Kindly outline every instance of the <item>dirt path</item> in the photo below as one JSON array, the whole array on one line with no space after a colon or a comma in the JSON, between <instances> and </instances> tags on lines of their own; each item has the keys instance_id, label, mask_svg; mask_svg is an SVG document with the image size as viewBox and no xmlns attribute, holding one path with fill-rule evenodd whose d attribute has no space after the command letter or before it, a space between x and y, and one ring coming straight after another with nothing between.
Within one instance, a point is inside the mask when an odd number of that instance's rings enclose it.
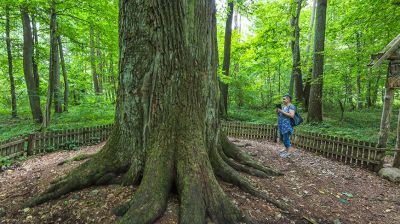
<instances>
[{"instance_id":1,"label":"dirt path","mask_svg":"<svg viewBox=\"0 0 400 224\"><path fill-rule=\"evenodd\" d=\"M332 223L336 220L342 223L380 223L391 224L400 223L400 186L382 179L373 173L357 168L352 168L346 165L316 156L308 152L303 152L300 158L288 159L282 159L277 155L277 151L280 146L266 142L233 139L235 143L242 146L247 145L242 148L261 162L284 172L286 176L264 179L248 176L262 190L267 191L274 197L284 201L289 205L290 213L284 214L270 204L244 193L237 188L229 184L221 183L223 187L238 206L248 215L253 217L260 223L310 223L306 219L313 220L319 223ZM117 185L94 187L71 193L62 198L28 209L20 209L21 204L28 198L44 190L54 178L61 175L83 162L73 162L59 166L58 163L81 153L95 153L103 144L87 147L77 151L63 151L35 157L22 163L19 167L14 170L0 173L0 223L113 223L117 219L111 212L112 207L128 200L134 191L135 187L124 187ZM178 215L178 201L177 197L171 197L166 213L157 223L164 224L177 223Z\"/></svg>"}]
</instances>

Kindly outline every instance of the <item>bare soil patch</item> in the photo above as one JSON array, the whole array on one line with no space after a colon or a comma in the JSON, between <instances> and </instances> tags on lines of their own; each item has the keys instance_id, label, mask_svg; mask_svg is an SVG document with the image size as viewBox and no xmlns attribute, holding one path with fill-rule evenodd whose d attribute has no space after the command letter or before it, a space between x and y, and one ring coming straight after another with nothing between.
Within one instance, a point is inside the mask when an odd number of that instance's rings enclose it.
<instances>
[{"instance_id":1,"label":"bare soil patch","mask_svg":"<svg viewBox=\"0 0 400 224\"><path fill-rule=\"evenodd\" d=\"M400 186L383 179L371 172L363 169L346 165L320 157L309 152L302 151L300 156L288 159L280 158L276 152L282 147L275 143L236 139L231 139L257 160L276 169L284 172L285 176L267 178L263 179L246 175L262 190L266 191L274 197L287 203L289 208L288 214L282 212L278 209L264 201L243 192L235 186L221 182L222 186L235 203L240 207L243 212L252 217L260 223L309 223L313 221L320 223L333 223L339 221L343 223L378 223L393 224L400 223ZM63 197L29 209L22 209L21 205L26 199L35 195L47 188L54 178L61 176L84 161L66 163L60 166L56 164L62 161L83 153L96 153L105 143L93 146L85 147L78 151L61 151L45 155L36 156L22 163L14 169L0 173L0 223L114 223L118 218L110 212L113 207L128 200L135 191L135 187L126 187L118 185L96 186L68 194ZM156 222L160 224L178 223L178 201L177 197L171 197L165 214Z\"/></svg>"}]
</instances>

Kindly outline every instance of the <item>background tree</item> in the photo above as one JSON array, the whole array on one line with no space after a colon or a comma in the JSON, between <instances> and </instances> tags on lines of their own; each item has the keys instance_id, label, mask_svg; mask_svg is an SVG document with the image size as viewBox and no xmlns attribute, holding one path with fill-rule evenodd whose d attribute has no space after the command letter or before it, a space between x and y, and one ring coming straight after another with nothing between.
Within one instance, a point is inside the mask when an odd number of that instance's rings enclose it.
<instances>
[{"instance_id":1,"label":"background tree","mask_svg":"<svg viewBox=\"0 0 400 224\"><path fill-rule=\"evenodd\" d=\"M325 31L326 23L326 16L327 0L317 0L316 19L315 37L314 46L314 50L313 67L310 94L308 111L307 122L322 122L322 102L323 84L324 62Z\"/></svg>"},{"instance_id":2,"label":"background tree","mask_svg":"<svg viewBox=\"0 0 400 224\"><path fill-rule=\"evenodd\" d=\"M8 67L8 71L10 83L10 88L11 102L12 110L11 114L13 118L17 117L17 106L16 102L15 85L13 71L13 65L12 58L13 60L11 46L10 27L10 6L6 4L5 8L6 14L6 25L5 23L6 31L6 39L7 51Z\"/></svg>"},{"instance_id":3,"label":"background tree","mask_svg":"<svg viewBox=\"0 0 400 224\"><path fill-rule=\"evenodd\" d=\"M302 0L294 0L296 1L292 1L292 6L291 6L293 13L292 11L291 25L293 29L293 38L291 42L292 54L292 59L293 63L292 68L292 78L294 83L295 91L295 98L297 102L299 102L303 101L303 85L301 69L300 46L300 29L299 24L300 14L302 7Z\"/></svg>"},{"instance_id":4,"label":"background tree","mask_svg":"<svg viewBox=\"0 0 400 224\"><path fill-rule=\"evenodd\" d=\"M231 0L227 0L228 9L227 10L227 16L225 28L224 49L223 65L222 69L224 77L225 76L229 76L230 74L231 49L232 29L232 25L234 10L234 2ZM229 89L228 84L223 81L222 81L220 85L221 93L221 112L223 116L227 116L228 104L228 92L229 94L228 87Z\"/></svg>"},{"instance_id":5,"label":"background tree","mask_svg":"<svg viewBox=\"0 0 400 224\"><path fill-rule=\"evenodd\" d=\"M33 64L32 60L33 54L33 45L32 32L31 28L29 15L26 6L22 6L21 11L24 38L23 57L24 73L25 81L31 109L33 120L38 123L42 122L42 114L40 104L40 99L39 90L37 87L33 74Z\"/></svg>"}]
</instances>

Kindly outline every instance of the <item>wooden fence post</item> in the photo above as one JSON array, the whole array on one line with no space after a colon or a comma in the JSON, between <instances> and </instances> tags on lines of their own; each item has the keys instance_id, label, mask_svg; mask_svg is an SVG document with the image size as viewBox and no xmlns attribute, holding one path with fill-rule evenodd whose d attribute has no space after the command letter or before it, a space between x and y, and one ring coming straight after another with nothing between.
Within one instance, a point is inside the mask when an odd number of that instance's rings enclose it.
<instances>
[{"instance_id":1,"label":"wooden fence post","mask_svg":"<svg viewBox=\"0 0 400 224\"><path fill-rule=\"evenodd\" d=\"M33 154L33 148L35 140L35 134L29 134L28 138L27 151L27 155L29 156Z\"/></svg>"}]
</instances>

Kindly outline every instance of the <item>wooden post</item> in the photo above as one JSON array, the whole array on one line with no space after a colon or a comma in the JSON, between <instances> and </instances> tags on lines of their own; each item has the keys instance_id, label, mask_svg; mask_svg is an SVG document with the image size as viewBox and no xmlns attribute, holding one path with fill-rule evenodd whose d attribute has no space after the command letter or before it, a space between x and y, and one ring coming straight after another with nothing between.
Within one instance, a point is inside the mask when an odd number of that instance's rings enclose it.
<instances>
[{"instance_id":1,"label":"wooden post","mask_svg":"<svg viewBox=\"0 0 400 224\"><path fill-rule=\"evenodd\" d=\"M393 164L393 167L400 168L400 153L399 148L400 150L400 109L399 112L397 126L397 134L396 145L395 149L397 150L395 156Z\"/></svg>"},{"instance_id":2,"label":"wooden post","mask_svg":"<svg viewBox=\"0 0 400 224\"><path fill-rule=\"evenodd\" d=\"M386 148L388 139L390 124L390 115L392 107L394 93L394 89L390 88L386 85L385 92L384 103L383 108L380 127L378 143L378 148ZM380 164L376 167L376 171L378 171L383 165L385 154L385 152L378 152L377 159L380 160Z\"/></svg>"},{"instance_id":3,"label":"wooden post","mask_svg":"<svg viewBox=\"0 0 400 224\"><path fill-rule=\"evenodd\" d=\"M33 148L35 140L35 134L29 134L28 138L27 151L27 155L29 156L33 154Z\"/></svg>"}]
</instances>

